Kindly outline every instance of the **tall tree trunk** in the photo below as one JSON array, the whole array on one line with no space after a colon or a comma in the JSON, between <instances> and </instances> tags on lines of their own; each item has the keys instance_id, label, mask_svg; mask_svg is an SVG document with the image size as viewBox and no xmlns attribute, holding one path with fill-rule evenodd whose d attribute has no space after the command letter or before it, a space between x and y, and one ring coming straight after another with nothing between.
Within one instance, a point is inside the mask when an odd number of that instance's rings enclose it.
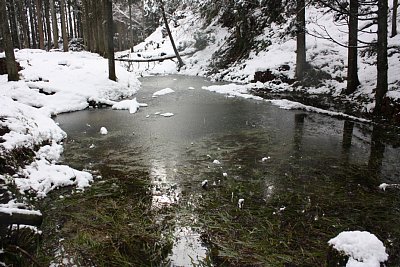
<instances>
[{"instance_id":1,"label":"tall tree trunk","mask_svg":"<svg viewBox=\"0 0 400 267\"><path fill-rule=\"evenodd\" d=\"M51 35L51 26L49 9L49 0L45 0L45 16L47 37L47 50L50 50L51 48L52 39Z\"/></svg>"},{"instance_id":2,"label":"tall tree trunk","mask_svg":"<svg viewBox=\"0 0 400 267\"><path fill-rule=\"evenodd\" d=\"M39 47L40 49L44 49L44 37L43 28L42 11L42 0L36 0L36 13L38 25L39 43Z\"/></svg>"},{"instance_id":3,"label":"tall tree trunk","mask_svg":"<svg viewBox=\"0 0 400 267\"><path fill-rule=\"evenodd\" d=\"M18 31L16 17L15 5L14 0L9 0L8 10L9 12L9 20L10 24L9 24L11 32L12 37L13 47L20 48L21 48L19 34L18 36Z\"/></svg>"},{"instance_id":4,"label":"tall tree trunk","mask_svg":"<svg viewBox=\"0 0 400 267\"><path fill-rule=\"evenodd\" d=\"M71 3L72 2L68 0L67 3L67 11L69 27L69 36L70 38L74 38L75 37L74 34L74 30L72 20Z\"/></svg>"},{"instance_id":5,"label":"tall tree trunk","mask_svg":"<svg viewBox=\"0 0 400 267\"><path fill-rule=\"evenodd\" d=\"M59 37L58 32L58 26L56 13L55 6L55 0L50 0L49 5L50 3L50 8L52 20L52 22L53 38L54 44L53 46L56 50L58 47L58 41Z\"/></svg>"},{"instance_id":6,"label":"tall tree trunk","mask_svg":"<svg viewBox=\"0 0 400 267\"><path fill-rule=\"evenodd\" d=\"M32 42L32 46L33 48L37 48L36 36L34 15L34 11L33 6L31 0L27 0L29 11L30 22L31 30Z\"/></svg>"},{"instance_id":7,"label":"tall tree trunk","mask_svg":"<svg viewBox=\"0 0 400 267\"><path fill-rule=\"evenodd\" d=\"M184 64L175 45L174 38L173 40L172 34L169 27L168 22L165 11L163 2L160 0L159 2L162 15L167 32L173 48L175 54L178 60L178 72L183 65L184 67Z\"/></svg>"},{"instance_id":8,"label":"tall tree trunk","mask_svg":"<svg viewBox=\"0 0 400 267\"><path fill-rule=\"evenodd\" d=\"M106 36L107 32L105 29L105 25L107 17L107 13L105 11L106 8L108 8L107 4L108 4L105 0L101 0L97 7L97 18L98 42L98 53L103 56L107 57L107 53L106 44L107 43Z\"/></svg>"},{"instance_id":9,"label":"tall tree trunk","mask_svg":"<svg viewBox=\"0 0 400 267\"><path fill-rule=\"evenodd\" d=\"M4 47L5 51L6 61L8 76L8 81L15 81L19 80L19 78L14 52L12 41L7 15L6 0L0 0L0 24L1 28L0 28L3 38Z\"/></svg>"},{"instance_id":10,"label":"tall tree trunk","mask_svg":"<svg viewBox=\"0 0 400 267\"><path fill-rule=\"evenodd\" d=\"M388 35L387 24L388 0L378 0L378 29L377 52L377 86L375 94L375 99L376 103L374 111L375 115L381 114L382 110L382 105L383 99L388 89L388 72L387 43L388 43L387 39Z\"/></svg>"},{"instance_id":11,"label":"tall tree trunk","mask_svg":"<svg viewBox=\"0 0 400 267\"><path fill-rule=\"evenodd\" d=\"M393 0L393 9L392 20L392 24L391 37L393 37L397 35L397 16L398 4L398 0Z\"/></svg>"},{"instance_id":12,"label":"tall tree trunk","mask_svg":"<svg viewBox=\"0 0 400 267\"><path fill-rule=\"evenodd\" d=\"M63 51L66 52L68 51L68 38L66 26L65 6L65 0L60 0L60 9L61 23L61 27L63 43Z\"/></svg>"},{"instance_id":13,"label":"tall tree trunk","mask_svg":"<svg viewBox=\"0 0 400 267\"><path fill-rule=\"evenodd\" d=\"M114 52L113 38L114 34L113 29L113 20L112 5L112 1L110 0L102 0L105 1L106 7L106 22L107 42L107 48L109 71L109 79L115 81L116 81L115 65Z\"/></svg>"},{"instance_id":14,"label":"tall tree trunk","mask_svg":"<svg viewBox=\"0 0 400 267\"><path fill-rule=\"evenodd\" d=\"M18 20L21 28L23 39L22 47L25 48L30 48L29 29L27 21L27 15L24 2L23 4L22 1L24 0L16 0L18 12Z\"/></svg>"},{"instance_id":15,"label":"tall tree trunk","mask_svg":"<svg viewBox=\"0 0 400 267\"><path fill-rule=\"evenodd\" d=\"M76 4L76 13L77 29L77 33L79 38L83 38L82 21L83 10L83 6L82 2L79 6L79 4Z\"/></svg>"},{"instance_id":16,"label":"tall tree trunk","mask_svg":"<svg viewBox=\"0 0 400 267\"><path fill-rule=\"evenodd\" d=\"M346 94L350 94L355 92L359 84L360 84L358 76L358 47L357 49L358 43L358 0L350 0L350 6L349 23L348 28L349 26L348 45L348 64L347 79L347 83Z\"/></svg>"},{"instance_id":17,"label":"tall tree trunk","mask_svg":"<svg viewBox=\"0 0 400 267\"><path fill-rule=\"evenodd\" d=\"M74 2L71 3L72 12L73 16L72 15L72 20L74 31L74 37L77 38L79 36L78 31L77 20L77 16L76 3Z\"/></svg>"},{"instance_id":18,"label":"tall tree trunk","mask_svg":"<svg viewBox=\"0 0 400 267\"><path fill-rule=\"evenodd\" d=\"M91 37L89 29L90 29L90 25L89 10L88 0L83 0L82 3L82 21L83 37L85 46L88 51L91 51Z\"/></svg>"},{"instance_id":19,"label":"tall tree trunk","mask_svg":"<svg viewBox=\"0 0 400 267\"><path fill-rule=\"evenodd\" d=\"M128 30L129 36L128 35L129 40L129 46L132 53L133 51L133 36L132 19L132 0L130 0L128 1L129 7L129 32Z\"/></svg>"},{"instance_id":20,"label":"tall tree trunk","mask_svg":"<svg viewBox=\"0 0 400 267\"><path fill-rule=\"evenodd\" d=\"M296 38L297 42L296 61L296 76L297 80L301 81L304 77L304 74L306 66L306 40L305 31L306 27L305 22L305 0L297 0L296 12L297 31Z\"/></svg>"}]
</instances>

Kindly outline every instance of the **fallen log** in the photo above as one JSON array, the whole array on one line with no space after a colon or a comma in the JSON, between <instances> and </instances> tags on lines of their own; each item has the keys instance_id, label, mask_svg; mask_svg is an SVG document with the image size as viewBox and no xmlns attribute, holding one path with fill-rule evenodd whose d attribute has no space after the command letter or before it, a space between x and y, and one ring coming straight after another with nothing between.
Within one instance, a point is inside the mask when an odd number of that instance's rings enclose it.
<instances>
[{"instance_id":1,"label":"fallen log","mask_svg":"<svg viewBox=\"0 0 400 267\"><path fill-rule=\"evenodd\" d=\"M159 61L161 62L165 60L171 60L177 57L175 56L167 56L169 57L152 58L135 59L121 58L116 58L115 60L119 61L128 62L152 62Z\"/></svg>"},{"instance_id":2,"label":"fallen log","mask_svg":"<svg viewBox=\"0 0 400 267\"><path fill-rule=\"evenodd\" d=\"M173 56L163 56L156 58L143 58L137 59L139 58L134 59L126 58L119 57L114 59L118 61L129 62L152 62L159 61L161 62L165 60L171 60L177 57L176 55L171 55ZM190 52L184 53L179 56L183 57L182 56L192 55L198 51L192 51ZM126 56L128 55L124 55L124 57Z\"/></svg>"},{"instance_id":3,"label":"fallen log","mask_svg":"<svg viewBox=\"0 0 400 267\"><path fill-rule=\"evenodd\" d=\"M33 211L21 209L17 209L13 208L15 209L0 210L0 225L6 225L19 224L24 225L39 226L41 225L43 220L42 215L39 211Z\"/></svg>"}]
</instances>

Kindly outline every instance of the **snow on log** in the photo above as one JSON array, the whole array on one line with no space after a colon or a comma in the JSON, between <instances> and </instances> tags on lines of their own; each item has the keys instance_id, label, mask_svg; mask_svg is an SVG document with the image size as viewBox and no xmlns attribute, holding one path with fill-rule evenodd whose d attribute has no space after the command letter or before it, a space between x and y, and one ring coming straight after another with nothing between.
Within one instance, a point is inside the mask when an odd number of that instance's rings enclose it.
<instances>
[{"instance_id":1,"label":"snow on log","mask_svg":"<svg viewBox=\"0 0 400 267\"><path fill-rule=\"evenodd\" d=\"M39 211L35 211L15 208L9 209L0 208L0 225L4 225L21 224L25 225L40 226L42 223L42 219L43 221L42 215Z\"/></svg>"}]
</instances>

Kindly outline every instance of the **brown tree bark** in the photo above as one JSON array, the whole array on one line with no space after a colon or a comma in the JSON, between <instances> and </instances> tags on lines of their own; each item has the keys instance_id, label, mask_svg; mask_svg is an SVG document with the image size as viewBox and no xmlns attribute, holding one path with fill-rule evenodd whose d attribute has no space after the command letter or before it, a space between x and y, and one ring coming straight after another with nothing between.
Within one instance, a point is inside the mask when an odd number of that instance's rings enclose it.
<instances>
[{"instance_id":1,"label":"brown tree bark","mask_svg":"<svg viewBox=\"0 0 400 267\"><path fill-rule=\"evenodd\" d=\"M50 0L49 2L51 15L52 21L53 40L54 42L53 46L56 50L58 47L58 41L59 37L58 30L58 26L56 13L55 6L55 0Z\"/></svg>"},{"instance_id":2,"label":"brown tree bark","mask_svg":"<svg viewBox=\"0 0 400 267\"><path fill-rule=\"evenodd\" d=\"M19 77L16 63L15 58L11 35L8 20L6 5L6 0L0 0L0 28L3 39L4 46L6 59L8 77L8 81L18 81Z\"/></svg>"},{"instance_id":3,"label":"brown tree bark","mask_svg":"<svg viewBox=\"0 0 400 267\"><path fill-rule=\"evenodd\" d=\"M378 0L378 28L377 51L377 86L375 94L375 100L376 102L374 112L376 116L382 113L382 105L383 99L388 89L388 64L387 43L388 31L387 26L388 0Z\"/></svg>"},{"instance_id":4,"label":"brown tree bark","mask_svg":"<svg viewBox=\"0 0 400 267\"><path fill-rule=\"evenodd\" d=\"M169 26L165 11L163 2L161 1L163 0L159 0L160 7L162 15L167 32L173 48L175 54L178 60L178 72L183 65L184 67L184 64L181 58L177 49L171 32Z\"/></svg>"},{"instance_id":5,"label":"brown tree bark","mask_svg":"<svg viewBox=\"0 0 400 267\"><path fill-rule=\"evenodd\" d=\"M37 48L36 30L35 29L35 22L34 17L35 19L34 12L34 8L31 0L26 0L26 2L28 6L30 20L32 43L32 48Z\"/></svg>"},{"instance_id":6,"label":"brown tree bark","mask_svg":"<svg viewBox=\"0 0 400 267\"><path fill-rule=\"evenodd\" d=\"M115 81L116 81L115 64L114 53L113 36L114 38L113 23L112 2L111 0L102 0L105 1L106 7L105 18L106 16L106 22L107 42L108 66L109 66L109 79Z\"/></svg>"},{"instance_id":7,"label":"brown tree bark","mask_svg":"<svg viewBox=\"0 0 400 267\"><path fill-rule=\"evenodd\" d=\"M303 80L306 66L306 38L305 31L306 27L305 22L305 0L297 0L296 12L297 32L296 37L297 43L296 58L296 79L300 81Z\"/></svg>"},{"instance_id":8,"label":"brown tree bark","mask_svg":"<svg viewBox=\"0 0 400 267\"><path fill-rule=\"evenodd\" d=\"M392 22L391 37L393 37L397 35L397 16L398 4L398 0L393 0L393 9L392 18Z\"/></svg>"},{"instance_id":9,"label":"brown tree bark","mask_svg":"<svg viewBox=\"0 0 400 267\"><path fill-rule=\"evenodd\" d=\"M133 33L132 16L132 0L130 0L128 1L129 9L129 31L128 29L129 37L129 46L132 53L133 51Z\"/></svg>"},{"instance_id":10,"label":"brown tree bark","mask_svg":"<svg viewBox=\"0 0 400 267\"><path fill-rule=\"evenodd\" d=\"M44 4L45 8L44 7L45 14L44 14L46 25L46 31L47 41L47 45L46 49L49 50L51 49L52 38L51 35L51 28L50 15L49 8L50 10L49 4L49 0L44 0Z\"/></svg>"},{"instance_id":11,"label":"brown tree bark","mask_svg":"<svg viewBox=\"0 0 400 267\"><path fill-rule=\"evenodd\" d=\"M66 8L67 6L67 14L69 26L69 36L70 38L74 38L75 37L74 32L75 29L74 29L72 21L71 3L71 2L72 1L68 0L67 3Z\"/></svg>"},{"instance_id":12,"label":"brown tree bark","mask_svg":"<svg viewBox=\"0 0 400 267\"><path fill-rule=\"evenodd\" d=\"M14 0L9 0L8 3L9 3L8 8L9 14L8 12L9 18L9 23L12 38L13 46L13 47L17 48L21 48L20 37L19 39L17 24L16 17L16 13Z\"/></svg>"},{"instance_id":13,"label":"brown tree bark","mask_svg":"<svg viewBox=\"0 0 400 267\"><path fill-rule=\"evenodd\" d=\"M66 52L68 51L68 38L66 26L65 6L65 0L60 0L60 9L61 23L61 27L63 43L63 51Z\"/></svg>"},{"instance_id":14,"label":"brown tree bark","mask_svg":"<svg viewBox=\"0 0 400 267\"><path fill-rule=\"evenodd\" d=\"M347 79L347 83L346 94L350 94L355 92L359 84L360 84L358 76L358 47L357 49L358 43L358 0L350 0L350 6L349 23L348 28L349 26L348 45L348 64Z\"/></svg>"},{"instance_id":15,"label":"brown tree bark","mask_svg":"<svg viewBox=\"0 0 400 267\"><path fill-rule=\"evenodd\" d=\"M44 37L43 28L42 11L42 0L35 0L36 8L36 14L38 25L39 44L39 48L42 49L44 49Z\"/></svg>"},{"instance_id":16,"label":"brown tree bark","mask_svg":"<svg viewBox=\"0 0 400 267\"><path fill-rule=\"evenodd\" d=\"M82 26L84 43L87 50L91 51L91 41L89 29L90 29L90 25L89 12L88 8L89 8L88 4L88 0L83 0L82 3Z\"/></svg>"},{"instance_id":17,"label":"brown tree bark","mask_svg":"<svg viewBox=\"0 0 400 267\"><path fill-rule=\"evenodd\" d=\"M27 14L25 5L23 0L16 0L17 7L18 13L18 19L21 29L23 38L22 47L25 48L29 48L30 46L29 27L28 28L27 17L28 17Z\"/></svg>"}]
</instances>

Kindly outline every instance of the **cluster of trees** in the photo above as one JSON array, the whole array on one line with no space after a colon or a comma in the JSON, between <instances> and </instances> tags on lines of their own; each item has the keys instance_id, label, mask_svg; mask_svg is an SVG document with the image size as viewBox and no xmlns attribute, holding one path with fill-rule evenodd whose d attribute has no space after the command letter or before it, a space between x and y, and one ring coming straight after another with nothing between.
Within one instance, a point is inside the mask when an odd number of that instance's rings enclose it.
<instances>
[{"instance_id":1,"label":"cluster of trees","mask_svg":"<svg viewBox=\"0 0 400 267\"><path fill-rule=\"evenodd\" d=\"M1 34L4 48L38 48L42 49L59 48L61 44L64 51L68 50L68 41L74 38L82 38L86 50L98 53L109 58L113 56L114 46L121 50L129 48L152 32L161 18L164 22L170 36L167 20L168 14L178 7L184 5L199 9L203 15L210 16L222 15L223 22L228 26L231 21L231 26L237 28L237 39L242 39L234 52L238 54L249 48L250 40L246 34L252 32L256 23L250 14L256 7L261 9L267 23L284 21L283 17L295 16L295 33L297 41L296 78L301 82L307 73L309 65L306 60L306 34L316 34L307 32L305 11L309 5L318 5L327 7L336 14L337 20L348 25L348 43L341 43L330 36L328 32L324 35L319 32L318 37L330 39L331 41L348 48L348 57L347 94L353 93L359 85L357 60L359 49L363 47L369 47L376 52L378 73L376 93L376 113L381 110L383 98L388 89L387 74L388 64L387 60L388 20L388 0L252 0L246 1L238 0L115 0L1 0ZM369 31L373 25L377 25L376 38L373 43L367 43L358 39L359 33ZM393 0L392 38L397 34L397 12L398 0ZM180 67L184 64L176 51ZM359 21L363 21L363 26L359 28ZM266 23L261 23L260 30ZM6 52L9 59L13 57ZM11 70L11 76L16 77Z\"/></svg>"},{"instance_id":2,"label":"cluster of trees","mask_svg":"<svg viewBox=\"0 0 400 267\"><path fill-rule=\"evenodd\" d=\"M347 83L346 94L350 94L354 93L360 84L358 76L358 50L362 47L370 47L376 52L377 60L377 80L375 94L375 100L376 102L374 112L377 116L382 112L384 96L388 90L388 9L389 4L387 0L350 0L346 1L338 0L331 1L325 0L314 0L315 4L319 4L329 8L336 13L336 17L338 21L343 21L348 27L348 42L344 44L331 37L328 31L324 27L325 34L318 34L317 37L326 38L339 45L347 47L348 51L347 72ZM305 14L306 4L304 0L297 0L296 19L297 17L297 55L296 74L297 78L301 80L306 72L307 66L306 60L305 37L306 32L305 27ZM366 30L377 24L377 31L372 33L378 35L373 43L369 43L359 40L359 33L372 32ZM398 0L393 0L393 6L392 29L391 38L397 35L397 14ZM359 21L365 22L363 26L359 29Z\"/></svg>"}]
</instances>

